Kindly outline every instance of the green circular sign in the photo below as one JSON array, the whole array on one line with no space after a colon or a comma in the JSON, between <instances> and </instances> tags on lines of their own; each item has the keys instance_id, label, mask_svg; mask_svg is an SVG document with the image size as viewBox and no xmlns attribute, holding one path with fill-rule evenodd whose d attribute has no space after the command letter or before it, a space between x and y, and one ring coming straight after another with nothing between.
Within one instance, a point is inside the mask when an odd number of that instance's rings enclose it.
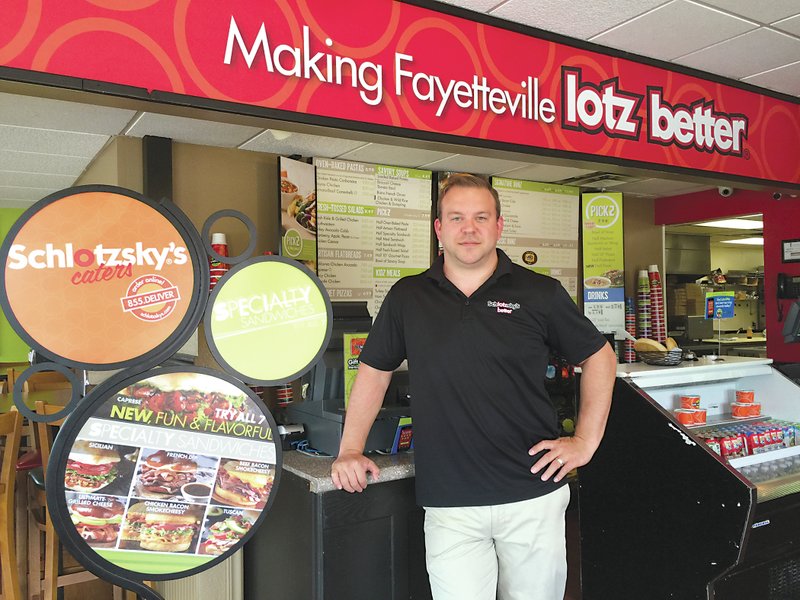
<instances>
[{"instance_id":1,"label":"green circular sign","mask_svg":"<svg viewBox=\"0 0 800 600\"><path fill-rule=\"evenodd\" d=\"M213 291L205 317L205 332L210 350L219 364L240 376L246 382L263 385L278 385L295 379L304 373L317 361L328 344L332 327L332 308L327 292L314 273L298 262L277 256L265 256L252 259L234 268L222 278Z\"/></svg>"}]
</instances>

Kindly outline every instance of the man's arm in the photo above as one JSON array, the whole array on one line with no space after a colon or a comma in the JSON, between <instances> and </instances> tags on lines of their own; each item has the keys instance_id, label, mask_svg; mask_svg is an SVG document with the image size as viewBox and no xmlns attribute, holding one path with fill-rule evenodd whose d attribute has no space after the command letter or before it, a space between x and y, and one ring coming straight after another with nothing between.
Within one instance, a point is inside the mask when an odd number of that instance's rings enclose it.
<instances>
[{"instance_id":1,"label":"man's arm","mask_svg":"<svg viewBox=\"0 0 800 600\"><path fill-rule=\"evenodd\" d=\"M541 477L545 481L555 474L554 481L560 481L570 470L587 464L595 453L603 437L609 412L616 373L616 356L609 344L605 344L602 348L581 363L580 400L580 407L574 436L539 442L528 451L531 456L544 450L548 450L531 469L533 474L545 469Z\"/></svg>"},{"instance_id":2,"label":"man's arm","mask_svg":"<svg viewBox=\"0 0 800 600\"><path fill-rule=\"evenodd\" d=\"M379 477L379 469L376 464L365 456L363 452L369 432L380 409L392 376L392 371L382 371L361 363L350 395L338 457L334 462L331 469L332 480L337 489L343 489L349 492L362 491L367 487L367 473L371 473L373 480Z\"/></svg>"}]
</instances>

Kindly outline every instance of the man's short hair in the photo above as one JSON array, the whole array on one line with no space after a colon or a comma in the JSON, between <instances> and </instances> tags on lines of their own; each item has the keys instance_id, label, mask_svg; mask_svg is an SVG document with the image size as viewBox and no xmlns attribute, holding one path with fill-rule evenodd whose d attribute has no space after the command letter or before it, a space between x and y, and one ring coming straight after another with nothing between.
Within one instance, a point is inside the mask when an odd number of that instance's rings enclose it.
<instances>
[{"instance_id":1,"label":"man's short hair","mask_svg":"<svg viewBox=\"0 0 800 600\"><path fill-rule=\"evenodd\" d=\"M467 173L456 173L450 175L439 184L439 195L437 205L437 218L441 220L442 215L441 210L442 200L450 189L459 187L466 188L476 188L488 190L492 195L495 201L496 215L499 218L501 214L501 206L498 192L489 182L486 178Z\"/></svg>"}]
</instances>

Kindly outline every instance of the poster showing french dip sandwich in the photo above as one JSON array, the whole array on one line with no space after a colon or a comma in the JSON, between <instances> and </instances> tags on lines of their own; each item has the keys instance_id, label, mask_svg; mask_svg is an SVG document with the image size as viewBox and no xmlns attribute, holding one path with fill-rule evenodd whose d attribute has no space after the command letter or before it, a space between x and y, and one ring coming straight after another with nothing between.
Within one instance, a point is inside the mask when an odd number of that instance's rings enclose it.
<instances>
[{"instance_id":1,"label":"poster showing french dip sandwich","mask_svg":"<svg viewBox=\"0 0 800 600\"><path fill-rule=\"evenodd\" d=\"M156 576L196 569L223 556L246 538L269 506L280 465L280 448L275 443L276 427L272 418L252 393L238 381L218 373L194 367L174 367L152 371L122 382L91 410L70 445L64 478L69 517L78 535L94 553L114 565L130 571Z\"/></svg>"}]
</instances>

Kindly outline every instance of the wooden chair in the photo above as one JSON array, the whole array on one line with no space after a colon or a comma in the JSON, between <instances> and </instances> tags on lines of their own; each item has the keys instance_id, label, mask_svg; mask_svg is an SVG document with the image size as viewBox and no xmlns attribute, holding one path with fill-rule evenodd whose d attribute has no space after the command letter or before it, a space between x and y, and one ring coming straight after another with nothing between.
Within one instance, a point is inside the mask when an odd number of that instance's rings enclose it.
<instances>
[{"instance_id":1,"label":"wooden chair","mask_svg":"<svg viewBox=\"0 0 800 600\"><path fill-rule=\"evenodd\" d=\"M38 391L45 391L67 389L71 389L71 383L63 374L57 371L40 371L30 375L23 385L23 392ZM8 391L13 391L13 387L25 368L9 368L7 372L7 381Z\"/></svg>"},{"instance_id":2,"label":"wooden chair","mask_svg":"<svg viewBox=\"0 0 800 600\"><path fill-rule=\"evenodd\" d=\"M22 415L16 411L11 411L0 416L0 435L5 439L2 454L2 463L0 467L0 574L2 578L2 600L21 600L22 596L20 588L15 539L15 489L16 483L15 464L18 456L22 425Z\"/></svg>"},{"instance_id":3,"label":"wooden chair","mask_svg":"<svg viewBox=\"0 0 800 600\"><path fill-rule=\"evenodd\" d=\"M33 505L40 507L40 519L29 519L29 598L37 598L41 600L56 600L59 588L96 579L95 575L80 566L64 569L59 575L59 565L61 557L61 547L46 505L46 496L44 490L37 487L33 491ZM51 422L36 422L37 444L41 453L43 470L45 475L56 428L63 424L64 419ZM46 404L38 400L35 404L36 414L51 415L63 410L62 406ZM122 598L122 589L114 586L114 599ZM42 534L44 538L44 566L39 569L42 553Z\"/></svg>"}]
</instances>

